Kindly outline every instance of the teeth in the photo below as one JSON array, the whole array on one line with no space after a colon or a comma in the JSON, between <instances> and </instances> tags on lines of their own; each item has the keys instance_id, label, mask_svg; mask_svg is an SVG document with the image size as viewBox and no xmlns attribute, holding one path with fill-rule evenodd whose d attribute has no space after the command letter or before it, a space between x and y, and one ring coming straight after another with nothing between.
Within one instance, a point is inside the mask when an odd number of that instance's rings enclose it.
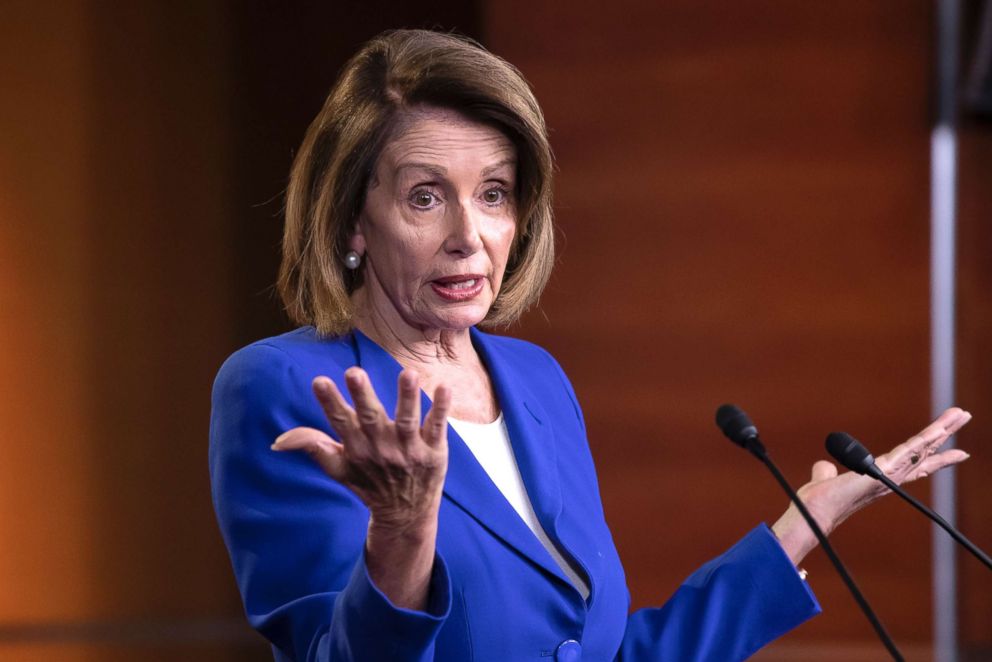
<instances>
[{"instance_id":1,"label":"teeth","mask_svg":"<svg viewBox=\"0 0 992 662\"><path fill-rule=\"evenodd\" d=\"M469 288L475 285L476 281L475 279L465 280L467 281L454 282L448 283L447 286L451 289L464 289Z\"/></svg>"}]
</instances>

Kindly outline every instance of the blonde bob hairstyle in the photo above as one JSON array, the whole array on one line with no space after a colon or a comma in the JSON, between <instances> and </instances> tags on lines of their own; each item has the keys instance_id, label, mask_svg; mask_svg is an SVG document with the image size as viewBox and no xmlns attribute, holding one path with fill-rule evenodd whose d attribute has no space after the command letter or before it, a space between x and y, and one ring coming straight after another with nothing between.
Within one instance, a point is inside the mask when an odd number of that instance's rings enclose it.
<instances>
[{"instance_id":1,"label":"blonde bob hairstyle","mask_svg":"<svg viewBox=\"0 0 992 662\"><path fill-rule=\"evenodd\" d=\"M287 192L286 215L278 289L289 316L296 324L313 325L322 336L339 335L352 329L353 311L350 296L361 284L363 267L350 272L342 261L364 204L366 191L383 148L400 125L405 112L415 107L428 106L452 109L472 120L497 128L513 142L517 153L517 229L500 291L483 322L487 327L506 327L538 300L552 269L554 258L551 193L553 162L543 115L529 86L516 68L467 38L423 30L396 30L377 35L349 60L315 120L310 125L292 166Z\"/></svg>"}]
</instances>

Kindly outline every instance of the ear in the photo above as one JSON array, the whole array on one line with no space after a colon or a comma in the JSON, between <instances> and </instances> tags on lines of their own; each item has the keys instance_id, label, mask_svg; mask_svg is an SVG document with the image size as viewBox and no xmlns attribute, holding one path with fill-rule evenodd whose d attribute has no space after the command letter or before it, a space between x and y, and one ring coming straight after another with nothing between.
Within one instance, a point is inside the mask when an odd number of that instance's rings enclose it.
<instances>
[{"instance_id":1,"label":"ear","mask_svg":"<svg viewBox=\"0 0 992 662\"><path fill-rule=\"evenodd\" d=\"M360 217L355 223L353 233L348 241L348 248L363 256L366 251L366 241L362 227L363 225Z\"/></svg>"}]
</instances>

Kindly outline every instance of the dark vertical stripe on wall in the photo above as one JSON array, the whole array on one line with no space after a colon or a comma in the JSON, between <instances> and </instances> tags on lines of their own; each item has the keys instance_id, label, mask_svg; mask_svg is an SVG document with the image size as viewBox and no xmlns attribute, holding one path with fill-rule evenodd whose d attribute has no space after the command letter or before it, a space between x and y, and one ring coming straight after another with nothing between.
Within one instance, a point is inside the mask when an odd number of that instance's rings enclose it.
<instances>
[{"instance_id":1,"label":"dark vertical stripe on wall","mask_svg":"<svg viewBox=\"0 0 992 662\"><path fill-rule=\"evenodd\" d=\"M120 623L119 633L176 621L191 624L222 620L241 611L226 555L212 514L206 459L210 388L230 330L231 248L226 234L231 192L232 136L228 116L230 36L225 5L186 0L172 3L95 2L87 5L88 58L87 169L83 186L88 195L87 272L79 286L88 311L87 400L92 427L84 432L92 461L86 469L92 482L92 517L86 526L92 537L81 553L89 559L92 599L83 623ZM127 651L133 642L109 637L102 645L121 652L105 659L197 658L180 643L141 653ZM242 652L229 659L249 659ZM215 651L213 659L228 659Z\"/></svg>"}]
</instances>

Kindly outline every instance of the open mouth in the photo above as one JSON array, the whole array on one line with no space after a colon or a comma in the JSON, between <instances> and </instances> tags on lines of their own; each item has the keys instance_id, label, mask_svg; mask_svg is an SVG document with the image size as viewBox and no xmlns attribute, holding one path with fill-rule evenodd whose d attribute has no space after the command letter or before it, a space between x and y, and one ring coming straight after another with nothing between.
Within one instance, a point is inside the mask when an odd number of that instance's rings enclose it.
<instances>
[{"instance_id":1,"label":"open mouth","mask_svg":"<svg viewBox=\"0 0 992 662\"><path fill-rule=\"evenodd\" d=\"M447 277L431 281L431 286L437 295L446 300L453 301L463 301L471 299L479 295L482 291L485 281L480 275L465 275L461 276Z\"/></svg>"}]
</instances>

